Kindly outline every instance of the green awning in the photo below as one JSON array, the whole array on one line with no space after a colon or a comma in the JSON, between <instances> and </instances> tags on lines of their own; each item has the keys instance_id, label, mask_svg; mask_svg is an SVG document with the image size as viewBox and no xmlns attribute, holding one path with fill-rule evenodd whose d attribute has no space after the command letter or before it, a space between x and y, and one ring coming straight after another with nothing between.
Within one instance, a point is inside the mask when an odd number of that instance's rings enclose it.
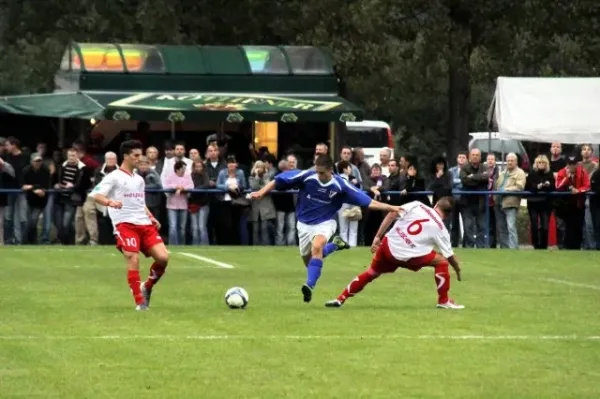
<instances>
[{"instance_id":1,"label":"green awning","mask_svg":"<svg viewBox=\"0 0 600 399\"><path fill-rule=\"evenodd\" d=\"M210 121L238 123L245 121L276 121L289 123L298 122L343 122L363 119L363 111L357 106L339 96L313 96L231 93L116 93L94 92L69 92L61 93L0 97L0 112L25 115L64 118L161 121L168 120L175 122L192 121Z\"/></svg>"}]
</instances>

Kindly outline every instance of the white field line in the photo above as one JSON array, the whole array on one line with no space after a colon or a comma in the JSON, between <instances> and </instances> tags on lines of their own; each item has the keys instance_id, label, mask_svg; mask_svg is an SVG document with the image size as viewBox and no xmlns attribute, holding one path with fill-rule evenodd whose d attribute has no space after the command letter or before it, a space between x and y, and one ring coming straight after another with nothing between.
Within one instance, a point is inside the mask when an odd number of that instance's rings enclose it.
<instances>
[{"instance_id":1,"label":"white field line","mask_svg":"<svg viewBox=\"0 0 600 399\"><path fill-rule=\"evenodd\" d=\"M410 340L435 341L445 340L466 341L596 341L600 342L600 336L564 335L266 335L262 336L224 335L109 335L87 336L76 336L64 335L60 336L44 335L0 335L0 341L34 341L57 340L61 341L76 340L124 341L129 340L151 340L174 341L217 341L240 340L260 340L283 341L308 340Z\"/></svg>"},{"instance_id":2,"label":"white field line","mask_svg":"<svg viewBox=\"0 0 600 399\"><path fill-rule=\"evenodd\" d=\"M179 255L181 255L198 260L202 261L203 262L215 265L219 267L229 269L233 269L234 267L235 266L229 264L217 261L213 259L202 256L196 254L184 252L178 252Z\"/></svg>"},{"instance_id":3,"label":"white field line","mask_svg":"<svg viewBox=\"0 0 600 399\"><path fill-rule=\"evenodd\" d=\"M560 279L548 278L545 279L545 281L575 287L586 288L598 291L600 291L600 286L586 284L578 283Z\"/></svg>"}]
</instances>

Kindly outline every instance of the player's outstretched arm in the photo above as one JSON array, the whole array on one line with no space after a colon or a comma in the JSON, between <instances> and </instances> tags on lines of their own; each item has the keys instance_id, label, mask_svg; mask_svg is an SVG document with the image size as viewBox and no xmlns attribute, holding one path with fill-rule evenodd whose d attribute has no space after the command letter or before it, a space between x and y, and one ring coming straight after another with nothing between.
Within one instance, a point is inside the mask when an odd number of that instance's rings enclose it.
<instances>
[{"instance_id":1,"label":"player's outstretched arm","mask_svg":"<svg viewBox=\"0 0 600 399\"><path fill-rule=\"evenodd\" d=\"M263 197L276 188L276 184L275 180L272 180L272 181L265 185L264 187L257 191L250 193L249 196L252 199L259 199Z\"/></svg>"},{"instance_id":2,"label":"player's outstretched arm","mask_svg":"<svg viewBox=\"0 0 600 399\"><path fill-rule=\"evenodd\" d=\"M454 255L451 256L447 258L447 259L450 264L453 268L457 276L457 280L460 281L462 281L461 274L461 269L459 265L458 261Z\"/></svg>"},{"instance_id":3,"label":"player's outstretched arm","mask_svg":"<svg viewBox=\"0 0 600 399\"><path fill-rule=\"evenodd\" d=\"M381 244L381 241L384 236L392 223L395 221L399 214L398 212L394 211L388 213L382 222L376 234L371 247L371 252L375 253Z\"/></svg>"},{"instance_id":4,"label":"player's outstretched arm","mask_svg":"<svg viewBox=\"0 0 600 399\"><path fill-rule=\"evenodd\" d=\"M116 208L119 209L122 207L122 202L109 199L108 197L102 194L98 193L93 194L93 193L89 195L93 195L95 202L103 206Z\"/></svg>"},{"instance_id":5,"label":"player's outstretched arm","mask_svg":"<svg viewBox=\"0 0 600 399\"><path fill-rule=\"evenodd\" d=\"M399 206L395 206L383 203L375 200L371 200L368 207L370 209L378 210L388 212L401 212L402 210L403 209Z\"/></svg>"}]
</instances>

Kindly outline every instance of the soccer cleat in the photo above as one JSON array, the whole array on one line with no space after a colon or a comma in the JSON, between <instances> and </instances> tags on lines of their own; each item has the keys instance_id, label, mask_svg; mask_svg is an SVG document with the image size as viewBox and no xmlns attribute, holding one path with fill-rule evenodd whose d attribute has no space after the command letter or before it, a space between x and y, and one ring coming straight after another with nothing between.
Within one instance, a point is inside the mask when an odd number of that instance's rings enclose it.
<instances>
[{"instance_id":1,"label":"soccer cleat","mask_svg":"<svg viewBox=\"0 0 600 399\"><path fill-rule=\"evenodd\" d=\"M146 307L149 307L150 301L151 299L152 289L147 289L145 281L140 284L140 290L144 298L144 305L145 303Z\"/></svg>"},{"instance_id":2,"label":"soccer cleat","mask_svg":"<svg viewBox=\"0 0 600 399\"><path fill-rule=\"evenodd\" d=\"M135 309L137 310L135 311L144 311L148 310L148 306L147 306L144 304L141 304L137 305Z\"/></svg>"},{"instance_id":3,"label":"soccer cleat","mask_svg":"<svg viewBox=\"0 0 600 399\"><path fill-rule=\"evenodd\" d=\"M303 298L304 302L308 303L311 302L312 298L312 288L305 284L302 287L301 292L302 290Z\"/></svg>"},{"instance_id":4,"label":"soccer cleat","mask_svg":"<svg viewBox=\"0 0 600 399\"><path fill-rule=\"evenodd\" d=\"M149 307L152 291L151 289L147 289L146 286L145 282L142 282L140 285L140 289L142 294L144 298L144 305L147 307Z\"/></svg>"},{"instance_id":5,"label":"soccer cleat","mask_svg":"<svg viewBox=\"0 0 600 399\"><path fill-rule=\"evenodd\" d=\"M343 304L344 303L337 299L336 299L326 302L325 305L326 307L337 308L341 307Z\"/></svg>"},{"instance_id":6,"label":"soccer cleat","mask_svg":"<svg viewBox=\"0 0 600 399\"><path fill-rule=\"evenodd\" d=\"M442 304L438 303L437 306L437 308L448 309L463 309L466 307L463 305L457 304L452 300L448 300L447 302Z\"/></svg>"},{"instance_id":7,"label":"soccer cleat","mask_svg":"<svg viewBox=\"0 0 600 399\"><path fill-rule=\"evenodd\" d=\"M350 249L350 245L339 236L335 236L334 238L333 236L332 243L336 246L338 250L343 250Z\"/></svg>"}]
</instances>

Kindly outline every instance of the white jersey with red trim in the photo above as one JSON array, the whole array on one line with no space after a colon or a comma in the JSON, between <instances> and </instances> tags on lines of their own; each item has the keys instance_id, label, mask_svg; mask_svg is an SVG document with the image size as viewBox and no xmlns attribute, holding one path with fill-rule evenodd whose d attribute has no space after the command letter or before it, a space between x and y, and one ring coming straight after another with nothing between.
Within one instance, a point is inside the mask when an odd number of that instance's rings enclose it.
<instances>
[{"instance_id":1,"label":"white jersey with red trim","mask_svg":"<svg viewBox=\"0 0 600 399\"><path fill-rule=\"evenodd\" d=\"M441 216L433 209L418 201L414 201L400 206L403 210L391 229L386 235L389 248L392 255L398 260L405 261L409 259L423 256L429 254L436 246L442 255L447 258L453 255L453 251L448 231L443 223Z\"/></svg>"},{"instance_id":2,"label":"white jersey with red trim","mask_svg":"<svg viewBox=\"0 0 600 399\"><path fill-rule=\"evenodd\" d=\"M120 168L119 169L105 176L102 180L93 190L89 195L101 194L112 200L121 201L123 207L119 209L108 207L108 213L113 225L116 226L121 223L129 223L135 225L151 225L152 223L146 212L145 206L145 182L143 178L135 173L132 174Z\"/></svg>"}]
</instances>

